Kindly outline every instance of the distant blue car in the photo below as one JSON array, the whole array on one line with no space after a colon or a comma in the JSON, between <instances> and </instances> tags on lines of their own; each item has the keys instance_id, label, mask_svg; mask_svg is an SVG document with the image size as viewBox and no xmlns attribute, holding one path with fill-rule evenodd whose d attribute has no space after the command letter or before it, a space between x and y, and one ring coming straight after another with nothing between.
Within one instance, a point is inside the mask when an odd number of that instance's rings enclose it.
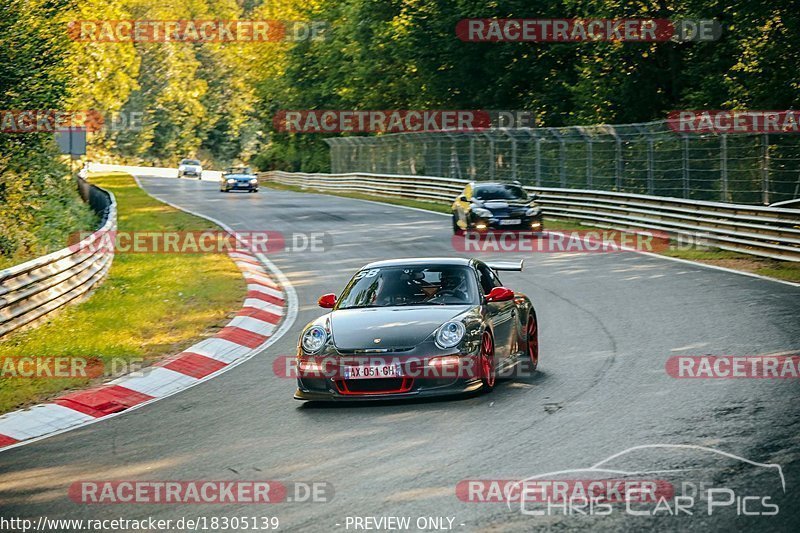
<instances>
[{"instance_id":1,"label":"distant blue car","mask_svg":"<svg viewBox=\"0 0 800 533\"><path fill-rule=\"evenodd\" d=\"M258 180L256 176L252 171L250 167L229 167L223 172L220 187L220 192L227 192L239 190L255 193L259 188Z\"/></svg>"}]
</instances>

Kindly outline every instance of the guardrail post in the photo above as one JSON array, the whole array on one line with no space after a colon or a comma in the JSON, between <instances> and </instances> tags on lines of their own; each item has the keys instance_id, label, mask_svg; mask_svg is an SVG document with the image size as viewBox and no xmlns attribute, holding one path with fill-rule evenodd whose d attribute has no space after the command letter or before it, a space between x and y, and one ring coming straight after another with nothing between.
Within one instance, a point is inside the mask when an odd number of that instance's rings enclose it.
<instances>
[{"instance_id":1,"label":"guardrail post","mask_svg":"<svg viewBox=\"0 0 800 533\"><path fill-rule=\"evenodd\" d=\"M557 139L559 143L559 179L560 187L566 188L566 149L565 142L563 137L556 129L552 129L551 132Z\"/></svg>"},{"instance_id":2,"label":"guardrail post","mask_svg":"<svg viewBox=\"0 0 800 533\"><path fill-rule=\"evenodd\" d=\"M586 153L587 160L586 169L586 184L588 189L591 189L593 182L593 142L591 138L587 138Z\"/></svg>"},{"instance_id":3,"label":"guardrail post","mask_svg":"<svg viewBox=\"0 0 800 533\"><path fill-rule=\"evenodd\" d=\"M442 153L442 146L441 139L437 139L437 176L443 176L442 165L443 156Z\"/></svg>"},{"instance_id":4,"label":"guardrail post","mask_svg":"<svg viewBox=\"0 0 800 533\"><path fill-rule=\"evenodd\" d=\"M690 173L689 162L689 140L688 135L683 135L683 147L682 154L683 162L682 166L683 174L683 198L689 198Z\"/></svg>"},{"instance_id":5,"label":"guardrail post","mask_svg":"<svg viewBox=\"0 0 800 533\"><path fill-rule=\"evenodd\" d=\"M614 133L615 141L615 187L618 192L621 192L622 188L622 146L621 139L615 131Z\"/></svg>"},{"instance_id":6,"label":"guardrail post","mask_svg":"<svg viewBox=\"0 0 800 533\"><path fill-rule=\"evenodd\" d=\"M396 174L403 174L402 165L402 139L399 135L397 138L397 169Z\"/></svg>"},{"instance_id":7,"label":"guardrail post","mask_svg":"<svg viewBox=\"0 0 800 533\"><path fill-rule=\"evenodd\" d=\"M730 201L729 195L727 161L727 135L723 133L720 137L720 162L721 184L721 201L725 202Z\"/></svg>"},{"instance_id":8,"label":"guardrail post","mask_svg":"<svg viewBox=\"0 0 800 533\"><path fill-rule=\"evenodd\" d=\"M495 157L494 140L489 133L484 133L485 137L489 140L489 169L490 179L494 181L495 175Z\"/></svg>"},{"instance_id":9,"label":"guardrail post","mask_svg":"<svg viewBox=\"0 0 800 533\"><path fill-rule=\"evenodd\" d=\"M459 157L458 157L456 140L452 134L446 132L445 134L450 142L448 177L455 176L457 179L461 177L461 167Z\"/></svg>"},{"instance_id":10,"label":"guardrail post","mask_svg":"<svg viewBox=\"0 0 800 533\"><path fill-rule=\"evenodd\" d=\"M654 141L652 137L648 136L648 144L647 167L647 188L648 194L654 194L655 187L654 170Z\"/></svg>"},{"instance_id":11,"label":"guardrail post","mask_svg":"<svg viewBox=\"0 0 800 533\"><path fill-rule=\"evenodd\" d=\"M517 180L517 143L516 139L512 136L511 138L512 146L512 180Z\"/></svg>"},{"instance_id":12,"label":"guardrail post","mask_svg":"<svg viewBox=\"0 0 800 533\"><path fill-rule=\"evenodd\" d=\"M469 141L469 174L471 179L475 179L477 171L475 163L475 139L474 134L470 134Z\"/></svg>"},{"instance_id":13,"label":"guardrail post","mask_svg":"<svg viewBox=\"0 0 800 533\"><path fill-rule=\"evenodd\" d=\"M769 205L770 201L770 193L769 189L770 185L769 172L770 161L769 148L769 134L763 134L762 137L762 201L764 205Z\"/></svg>"}]
</instances>

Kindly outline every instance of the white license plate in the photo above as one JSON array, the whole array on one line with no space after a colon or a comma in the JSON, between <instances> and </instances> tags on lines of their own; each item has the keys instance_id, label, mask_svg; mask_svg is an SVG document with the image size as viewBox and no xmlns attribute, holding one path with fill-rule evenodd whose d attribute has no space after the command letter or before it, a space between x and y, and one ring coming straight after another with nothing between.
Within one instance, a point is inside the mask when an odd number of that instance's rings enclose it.
<instances>
[{"instance_id":1,"label":"white license plate","mask_svg":"<svg viewBox=\"0 0 800 533\"><path fill-rule=\"evenodd\" d=\"M399 364L385 364L381 365L370 365L344 366L343 373L345 379L366 379L389 378L402 377L402 371Z\"/></svg>"},{"instance_id":2,"label":"white license plate","mask_svg":"<svg viewBox=\"0 0 800 533\"><path fill-rule=\"evenodd\" d=\"M521 219L501 219L499 222L500 225L518 225L521 223Z\"/></svg>"}]
</instances>

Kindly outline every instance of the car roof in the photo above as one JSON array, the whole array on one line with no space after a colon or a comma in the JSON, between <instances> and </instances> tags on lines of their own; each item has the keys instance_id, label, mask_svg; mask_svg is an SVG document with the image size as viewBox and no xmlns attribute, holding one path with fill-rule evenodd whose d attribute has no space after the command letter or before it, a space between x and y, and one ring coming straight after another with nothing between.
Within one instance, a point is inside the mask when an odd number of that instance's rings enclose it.
<instances>
[{"instance_id":1,"label":"car roof","mask_svg":"<svg viewBox=\"0 0 800 533\"><path fill-rule=\"evenodd\" d=\"M480 181L478 182L472 182L471 185L475 187L482 186L521 186L520 183L509 182L491 181Z\"/></svg>"},{"instance_id":2,"label":"car roof","mask_svg":"<svg viewBox=\"0 0 800 533\"><path fill-rule=\"evenodd\" d=\"M473 260L469 258L456 258L434 257L432 258L407 258L386 260L370 263L361 268L373 268L393 266L412 266L441 265L469 266Z\"/></svg>"}]
</instances>

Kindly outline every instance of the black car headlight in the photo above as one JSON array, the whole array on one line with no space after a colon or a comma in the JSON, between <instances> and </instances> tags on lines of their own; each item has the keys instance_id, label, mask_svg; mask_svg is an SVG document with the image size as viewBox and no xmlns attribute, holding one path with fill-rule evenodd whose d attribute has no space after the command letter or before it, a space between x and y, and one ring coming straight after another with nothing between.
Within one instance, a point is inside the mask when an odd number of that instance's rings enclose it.
<instances>
[{"instance_id":1,"label":"black car headlight","mask_svg":"<svg viewBox=\"0 0 800 533\"><path fill-rule=\"evenodd\" d=\"M531 217L538 216L541 212L541 208L537 207L531 207L526 210L526 216Z\"/></svg>"},{"instance_id":2,"label":"black car headlight","mask_svg":"<svg viewBox=\"0 0 800 533\"><path fill-rule=\"evenodd\" d=\"M492 213L490 210L483 208L477 207L472 210L473 214L479 217L486 218L492 217Z\"/></svg>"},{"instance_id":3,"label":"black car headlight","mask_svg":"<svg viewBox=\"0 0 800 533\"><path fill-rule=\"evenodd\" d=\"M461 341L464 336L466 329L463 323L455 321L449 321L442 325L437 331L435 335L435 342L438 347L445 349L454 347Z\"/></svg>"},{"instance_id":4,"label":"black car headlight","mask_svg":"<svg viewBox=\"0 0 800 533\"><path fill-rule=\"evenodd\" d=\"M306 353L313 354L322 350L327 341L327 332L322 326L312 326L303 333L301 341L302 347Z\"/></svg>"}]
</instances>

